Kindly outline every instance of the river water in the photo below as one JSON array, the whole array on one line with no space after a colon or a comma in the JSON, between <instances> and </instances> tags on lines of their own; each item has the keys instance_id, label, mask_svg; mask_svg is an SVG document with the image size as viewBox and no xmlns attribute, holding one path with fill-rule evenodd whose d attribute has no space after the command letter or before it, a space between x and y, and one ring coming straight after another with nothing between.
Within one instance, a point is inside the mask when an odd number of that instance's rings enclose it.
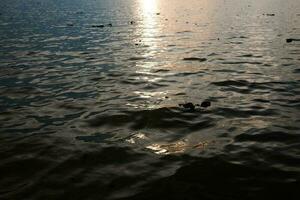
<instances>
[{"instance_id":1,"label":"river water","mask_svg":"<svg viewBox=\"0 0 300 200\"><path fill-rule=\"evenodd\" d=\"M0 9L0 199L184 199L269 199L274 198L299 199L300 189L300 0L87 0L1 0ZM194 110L183 108L179 104L187 103L200 104L204 101L212 102L210 107L198 107ZM296 39L287 44L287 38Z\"/></svg>"}]
</instances>

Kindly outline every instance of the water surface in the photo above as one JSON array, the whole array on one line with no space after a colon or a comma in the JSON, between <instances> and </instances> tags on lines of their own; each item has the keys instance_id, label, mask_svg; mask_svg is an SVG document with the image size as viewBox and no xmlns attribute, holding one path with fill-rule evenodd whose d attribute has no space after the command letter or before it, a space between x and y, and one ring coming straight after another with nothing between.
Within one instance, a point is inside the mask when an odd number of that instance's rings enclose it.
<instances>
[{"instance_id":1,"label":"water surface","mask_svg":"<svg viewBox=\"0 0 300 200\"><path fill-rule=\"evenodd\" d=\"M270 199L275 197L285 199L298 199L300 182L300 94L300 22L300 2L296 0L70 0L2 0L0 6L0 185L0 199ZM211 101L211 106L207 108L198 107L194 112L177 105L189 102L199 104L204 101ZM290 43L285 42L287 38L297 39Z\"/></svg>"}]
</instances>

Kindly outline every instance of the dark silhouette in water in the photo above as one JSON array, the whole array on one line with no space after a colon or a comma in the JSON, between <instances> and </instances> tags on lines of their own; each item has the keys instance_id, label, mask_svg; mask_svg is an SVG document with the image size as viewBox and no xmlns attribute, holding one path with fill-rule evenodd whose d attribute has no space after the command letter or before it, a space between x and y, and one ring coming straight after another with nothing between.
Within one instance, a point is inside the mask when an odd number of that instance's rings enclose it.
<instances>
[{"instance_id":1,"label":"dark silhouette in water","mask_svg":"<svg viewBox=\"0 0 300 200\"><path fill-rule=\"evenodd\" d=\"M202 107L206 107L204 108L211 106L211 102L207 101L203 101L200 106Z\"/></svg>"},{"instance_id":2,"label":"dark silhouette in water","mask_svg":"<svg viewBox=\"0 0 300 200\"><path fill-rule=\"evenodd\" d=\"M184 104L180 104L178 105L184 108L191 110L189 111L194 111L195 109L196 104L195 106L193 103L189 102Z\"/></svg>"},{"instance_id":3,"label":"dark silhouette in water","mask_svg":"<svg viewBox=\"0 0 300 200\"><path fill-rule=\"evenodd\" d=\"M210 106L211 106L211 102L207 101L203 101L200 105L198 104L194 104L190 102L182 104L179 104L179 106L184 107L182 108L189 109L191 111L195 111L196 106L200 106L206 108Z\"/></svg>"},{"instance_id":4,"label":"dark silhouette in water","mask_svg":"<svg viewBox=\"0 0 300 200\"><path fill-rule=\"evenodd\" d=\"M266 14L266 16L275 16L275 14L271 13L273 14Z\"/></svg>"},{"instance_id":5,"label":"dark silhouette in water","mask_svg":"<svg viewBox=\"0 0 300 200\"><path fill-rule=\"evenodd\" d=\"M290 43L294 41L300 41L300 39L297 39L289 38L285 40L287 41L285 42Z\"/></svg>"}]
</instances>

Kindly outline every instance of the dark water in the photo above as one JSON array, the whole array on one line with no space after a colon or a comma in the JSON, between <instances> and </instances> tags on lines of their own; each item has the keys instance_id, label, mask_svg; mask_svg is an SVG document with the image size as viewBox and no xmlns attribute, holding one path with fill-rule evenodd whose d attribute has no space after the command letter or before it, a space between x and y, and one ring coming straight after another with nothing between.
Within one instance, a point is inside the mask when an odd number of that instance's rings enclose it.
<instances>
[{"instance_id":1,"label":"dark water","mask_svg":"<svg viewBox=\"0 0 300 200\"><path fill-rule=\"evenodd\" d=\"M300 30L300 0L74 0L1 0L0 9L0 190L0 199L189 199L300 199L300 54ZM212 102L209 108L200 107L193 111L179 107L179 103L192 102L197 105L205 100ZM287 38L297 39L289 43L285 42Z\"/></svg>"}]
</instances>

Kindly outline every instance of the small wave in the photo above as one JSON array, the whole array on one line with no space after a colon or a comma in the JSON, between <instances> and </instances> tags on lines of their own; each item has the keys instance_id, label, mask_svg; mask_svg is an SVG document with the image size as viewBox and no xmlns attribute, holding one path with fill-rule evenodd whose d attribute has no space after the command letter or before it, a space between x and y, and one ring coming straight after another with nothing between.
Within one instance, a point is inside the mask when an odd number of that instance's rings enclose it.
<instances>
[{"instance_id":1,"label":"small wave","mask_svg":"<svg viewBox=\"0 0 300 200\"><path fill-rule=\"evenodd\" d=\"M279 114L273 109L250 109L226 108L217 108L214 113L225 117L229 117L248 118L255 116L271 116Z\"/></svg>"},{"instance_id":2,"label":"small wave","mask_svg":"<svg viewBox=\"0 0 300 200\"><path fill-rule=\"evenodd\" d=\"M300 135L290 134L286 132L275 131L259 130L253 130L246 132L235 137L235 140L239 142L251 141L260 142L278 142L285 143L299 141L300 139Z\"/></svg>"},{"instance_id":3,"label":"small wave","mask_svg":"<svg viewBox=\"0 0 300 200\"><path fill-rule=\"evenodd\" d=\"M225 62L221 62L221 64L228 64L232 65L241 64L249 64L256 65L260 65L264 64L260 62L246 61L229 61Z\"/></svg>"},{"instance_id":4,"label":"small wave","mask_svg":"<svg viewBox=\"0 0 300 200\"><path fill-rule=\"evenodd\" d=\"M127 60L131 61L135 61L144 60L147 58L143 57L132 57Z\"/></svg>"},{"instance_id":5,"label":"small wave","mask_svg":"<svg viewBox=\"0 0 300 200\"><path fill-rule=\"evenodd\" d=\"M199 118L202 111L197 111L193 113L187 113L183 112L180 108L172 107L168 108L164 107L156 109L152 110L132 111L125 111L121 113L117 114L107 115L99 115L87 121L88 126L95 127L105 126L116 127L124 126L134 130L137 130L145 128L174 129L181 129L198 130L202 129L207 128L213 125L213 121L208 118Z\"/></svg>"}]
</instances>

